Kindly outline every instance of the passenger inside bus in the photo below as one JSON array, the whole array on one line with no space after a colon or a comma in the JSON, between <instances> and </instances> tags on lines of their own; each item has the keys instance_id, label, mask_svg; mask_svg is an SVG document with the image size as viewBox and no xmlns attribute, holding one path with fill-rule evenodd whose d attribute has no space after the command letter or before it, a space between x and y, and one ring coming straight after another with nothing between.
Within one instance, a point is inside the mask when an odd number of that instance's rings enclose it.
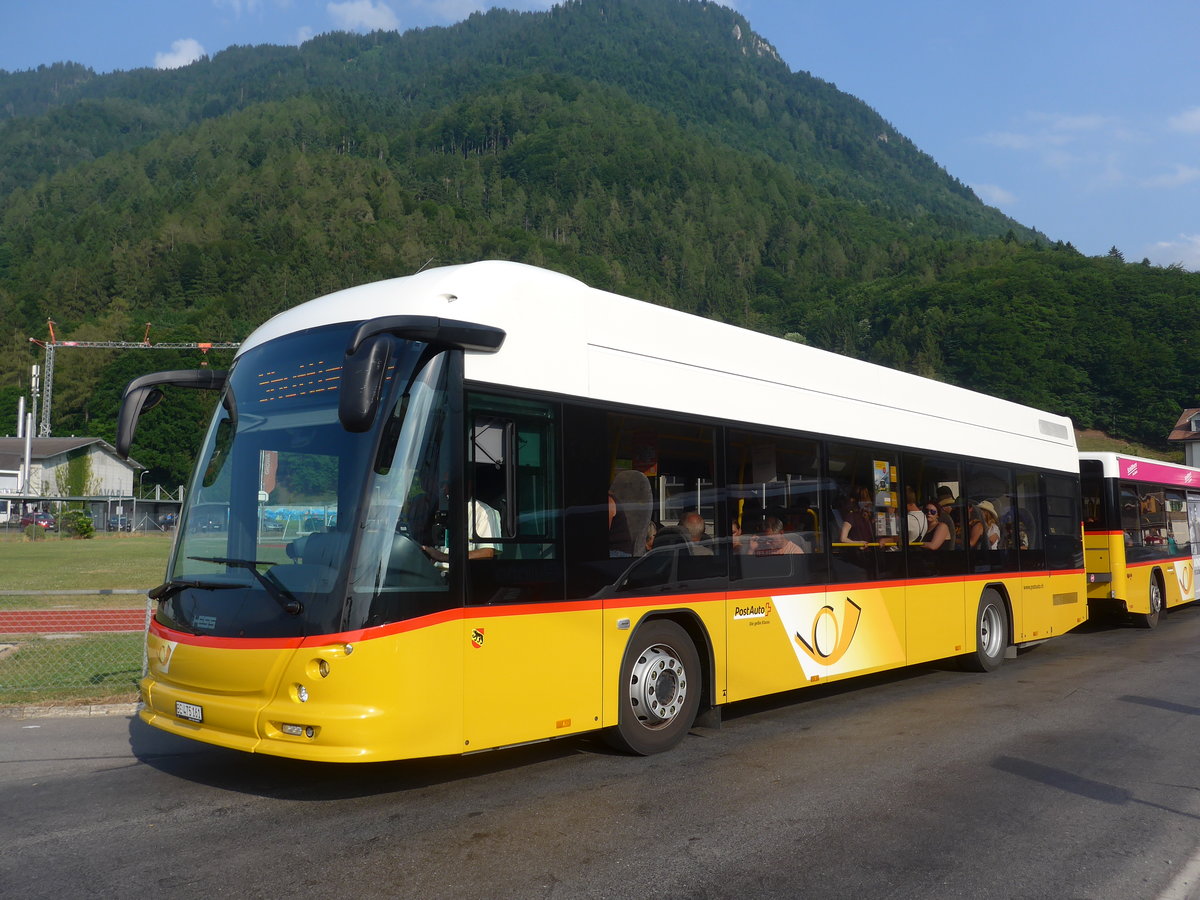
<instances>
[{"instance_id":1,"label":"passenger inside bus","mask_svg":"<svg viewBox=\"0 0 1200 900\"><path fill-rule=\"evenodd\" d=\"M909 543L914 544L922 542L928 530L928 524L925 513L917 502L915 489L910 486L905 488L907 537Z\"/></svg>"},{"instance_id":2,"label":"passenger inside bus","mask_svg":"<svg viewBox=\"0 0 1200 900\"><path fill-rule=\"evenodd\" d=\"M706 529L706 524L702 516L694 510L683 512L676 525L659 530L656 537L656 546L660 547L678 544L687 546L692 555L712 555L712 548L700 542L710 539Z\"/></svg>"},{"instance_id":3,"label":"passenger inside bus","mask_svg":"<svg viewBox=\"0 0 1200 900\"><path fill-rule=\"evenodd\" d=\"M924 513L929 526L922 547L927 550L954 549L952 522L948 515L943 516L943 509L937 502L931 501L925 505Z\"/></svg>"},{"instance_id":4,"label":"passenger inside bus","mask_svg":"<svg viewBox=\"0 0 1200 900\"><path fill-rule=\"evenodd\" d=\"M753 536L750 546L750 553L756 556L803 554L805 550L784 532L784 525L779 517L772 515L767 515L763 520L761 532Z\"/></svg>"},{"instance_id":5,"label":"passenger inside bus","mask_svg":"<svg viewBox=\"0 0 1200 900\"><path fill-rule=\"evenodd\" d=\"M868 545L874 541L874 527L871 513L874 507L868 488L860 487L855 490L843 513L843 518L839 538L840 543L851 544Z\"/></svg>"},{"instance_id":6,"label":"passenger inside bus","mask_svg":"<svg viewBox=\"0 0 1200 900\"><path fill-rule=\"evenodd\" d=\"M1001 550L1001 531L999 525L999 517L993 504L987 500L982 500L976 506L982 526L981 544L980 549L991 550Z\"/></svg>"}]
</instances>

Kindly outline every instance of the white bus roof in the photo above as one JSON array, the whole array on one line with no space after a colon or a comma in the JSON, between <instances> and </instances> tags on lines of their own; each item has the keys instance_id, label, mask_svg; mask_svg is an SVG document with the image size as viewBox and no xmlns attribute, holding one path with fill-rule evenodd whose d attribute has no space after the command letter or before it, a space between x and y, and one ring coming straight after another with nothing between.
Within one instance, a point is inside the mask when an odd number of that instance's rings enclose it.
<instances>
[{"instance_id":1,"label":"white bus roof","mask_svg":"<svg viewBox=\"0 0 1200 900\"><path fill-rule=\"evenodd\" d=\"M1078 470L1073 427L1069 419L957 387L589 287L576 279L524 264L486 261L423 271L415 275L362 285L315 299L273 317L245 340L239 352L301 329L391 315L426 315L496 326L507 333L503 347L496 354L466 353L466 380L726 420L1073 472Z\"/></svg>"},{"instance_id":2,"label":"white bus roof","mask_svg":"<svg viewBox=\"0 0 1200 900\"><path fill-rule=\"evenodd\" d=\"M1200 469L1185 466L1164 461L1108 452L1081 452L1079 456L1081 460L1093 460L1101 463L1104 477L1195 488L1200 489Z\"/></svg>"}]
</instances>

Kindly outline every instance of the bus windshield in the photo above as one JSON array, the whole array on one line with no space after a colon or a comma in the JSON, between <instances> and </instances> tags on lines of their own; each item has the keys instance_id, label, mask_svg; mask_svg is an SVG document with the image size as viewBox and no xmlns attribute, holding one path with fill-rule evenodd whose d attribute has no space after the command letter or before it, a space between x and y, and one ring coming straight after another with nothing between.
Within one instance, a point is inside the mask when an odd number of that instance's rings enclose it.
<instances>
[{"instance_id":1,"label":"bus windshield","mask_svg":"<svg viewBox=\"0 0 1200 900\"><path fill-rule=\"evenodd\" d=\"M168 581L157 590L159 623L190 633L224 637L290 637L332 633L365 626L383 605L395 610L398 604L378 602L380 590L447 596L446 577L406 535L405 506L436 494L445 418L444 386L445 354L421 342L395 339L383 385L381 411L367 432L349 433L338 420L338 402L343 352L353 323L287 335L247 351L236 361L207 435L182 515ZM403 577L395 572L414 552Z\"/></svg>"}]
</instances>

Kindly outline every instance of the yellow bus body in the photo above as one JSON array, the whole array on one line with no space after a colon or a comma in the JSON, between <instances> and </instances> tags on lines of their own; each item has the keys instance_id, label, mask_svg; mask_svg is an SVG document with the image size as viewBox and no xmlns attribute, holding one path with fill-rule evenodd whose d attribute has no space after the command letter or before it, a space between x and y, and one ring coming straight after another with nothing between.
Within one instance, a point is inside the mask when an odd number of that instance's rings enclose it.
<instances>
[{"instance_id":1,"label":"yellow bus body","mask_svg":"<svg viewBox=\"0 0 1200 900\"><path fill-rule=\"evenodd\" d=\"M1150 613L1150 590L1152 577L1158 579L1162 587L1164 607L1168 608L1191 602L1194 596L1194 565L1191 555L1180 555L1147 561L1127 562L1123 531L1108 532L1086 532L1084 538L1085 564L1088 575L1088 599L1109 604L1117 601L1129 613L1144 615Z\"/></svg>"},{"instance_id":2,"label":"yellow bus body","mask_svg":"<svg viewBox=\"0 0 1200 900\"><path fill-rule=\"evenodd\" d=\"M1066 632L1087 618L1082 572L1042 572L754 592L736 592L649 599L459 609L376 629L315 639L232 640L192 637L153 624L148 638L149 674L142 682L143 720L168 732L239 750L317 761L373 761L458 754L580 733L617 724L620 672L629 637L645 619L665 615L683 624L697 638L708 700L715 705L974 652L977 604L984 589L999 592L1008 607L1011 645L1027 644ZM177 702L201 710L202 723L179 717Z\"/></svg>"}]
</instances>

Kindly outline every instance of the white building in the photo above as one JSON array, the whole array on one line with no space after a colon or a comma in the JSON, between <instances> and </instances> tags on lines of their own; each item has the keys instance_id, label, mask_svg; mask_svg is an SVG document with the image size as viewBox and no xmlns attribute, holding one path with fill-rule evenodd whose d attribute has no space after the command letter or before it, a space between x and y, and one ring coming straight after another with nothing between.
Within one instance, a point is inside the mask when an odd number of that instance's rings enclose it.
<instances>
[{"instance_id":1,"label":"white building","mask_svg":"<svg viewBox=\"0 0 1200 900\"><path fill-rule=\"evenodd\" d=\"M70 463L81 458L86 458L86 482L75 496L100 497L132 497L137 472L145 468L133 460L122 460L111 445L102 439L92 437L50 438L33 438L31 442L31 474L25 492L14 474L24 466L25 442L24 438L4 437L0 442L0 493L22 494L27 498L55 499L68 497Z\"/></svg>"},{"instance_id":2,"label":"white building","mask_svg":"<svg viewBox=\"0 0 1200 900\"><path fill-rule=\"evenodd\" d=\"M1185 454L1185 464L1190 467L1200 467L1200 407L1184 409L1179 419L1167 439L1172 442L1182 443Z\"/></svg>"}]
</instances>

